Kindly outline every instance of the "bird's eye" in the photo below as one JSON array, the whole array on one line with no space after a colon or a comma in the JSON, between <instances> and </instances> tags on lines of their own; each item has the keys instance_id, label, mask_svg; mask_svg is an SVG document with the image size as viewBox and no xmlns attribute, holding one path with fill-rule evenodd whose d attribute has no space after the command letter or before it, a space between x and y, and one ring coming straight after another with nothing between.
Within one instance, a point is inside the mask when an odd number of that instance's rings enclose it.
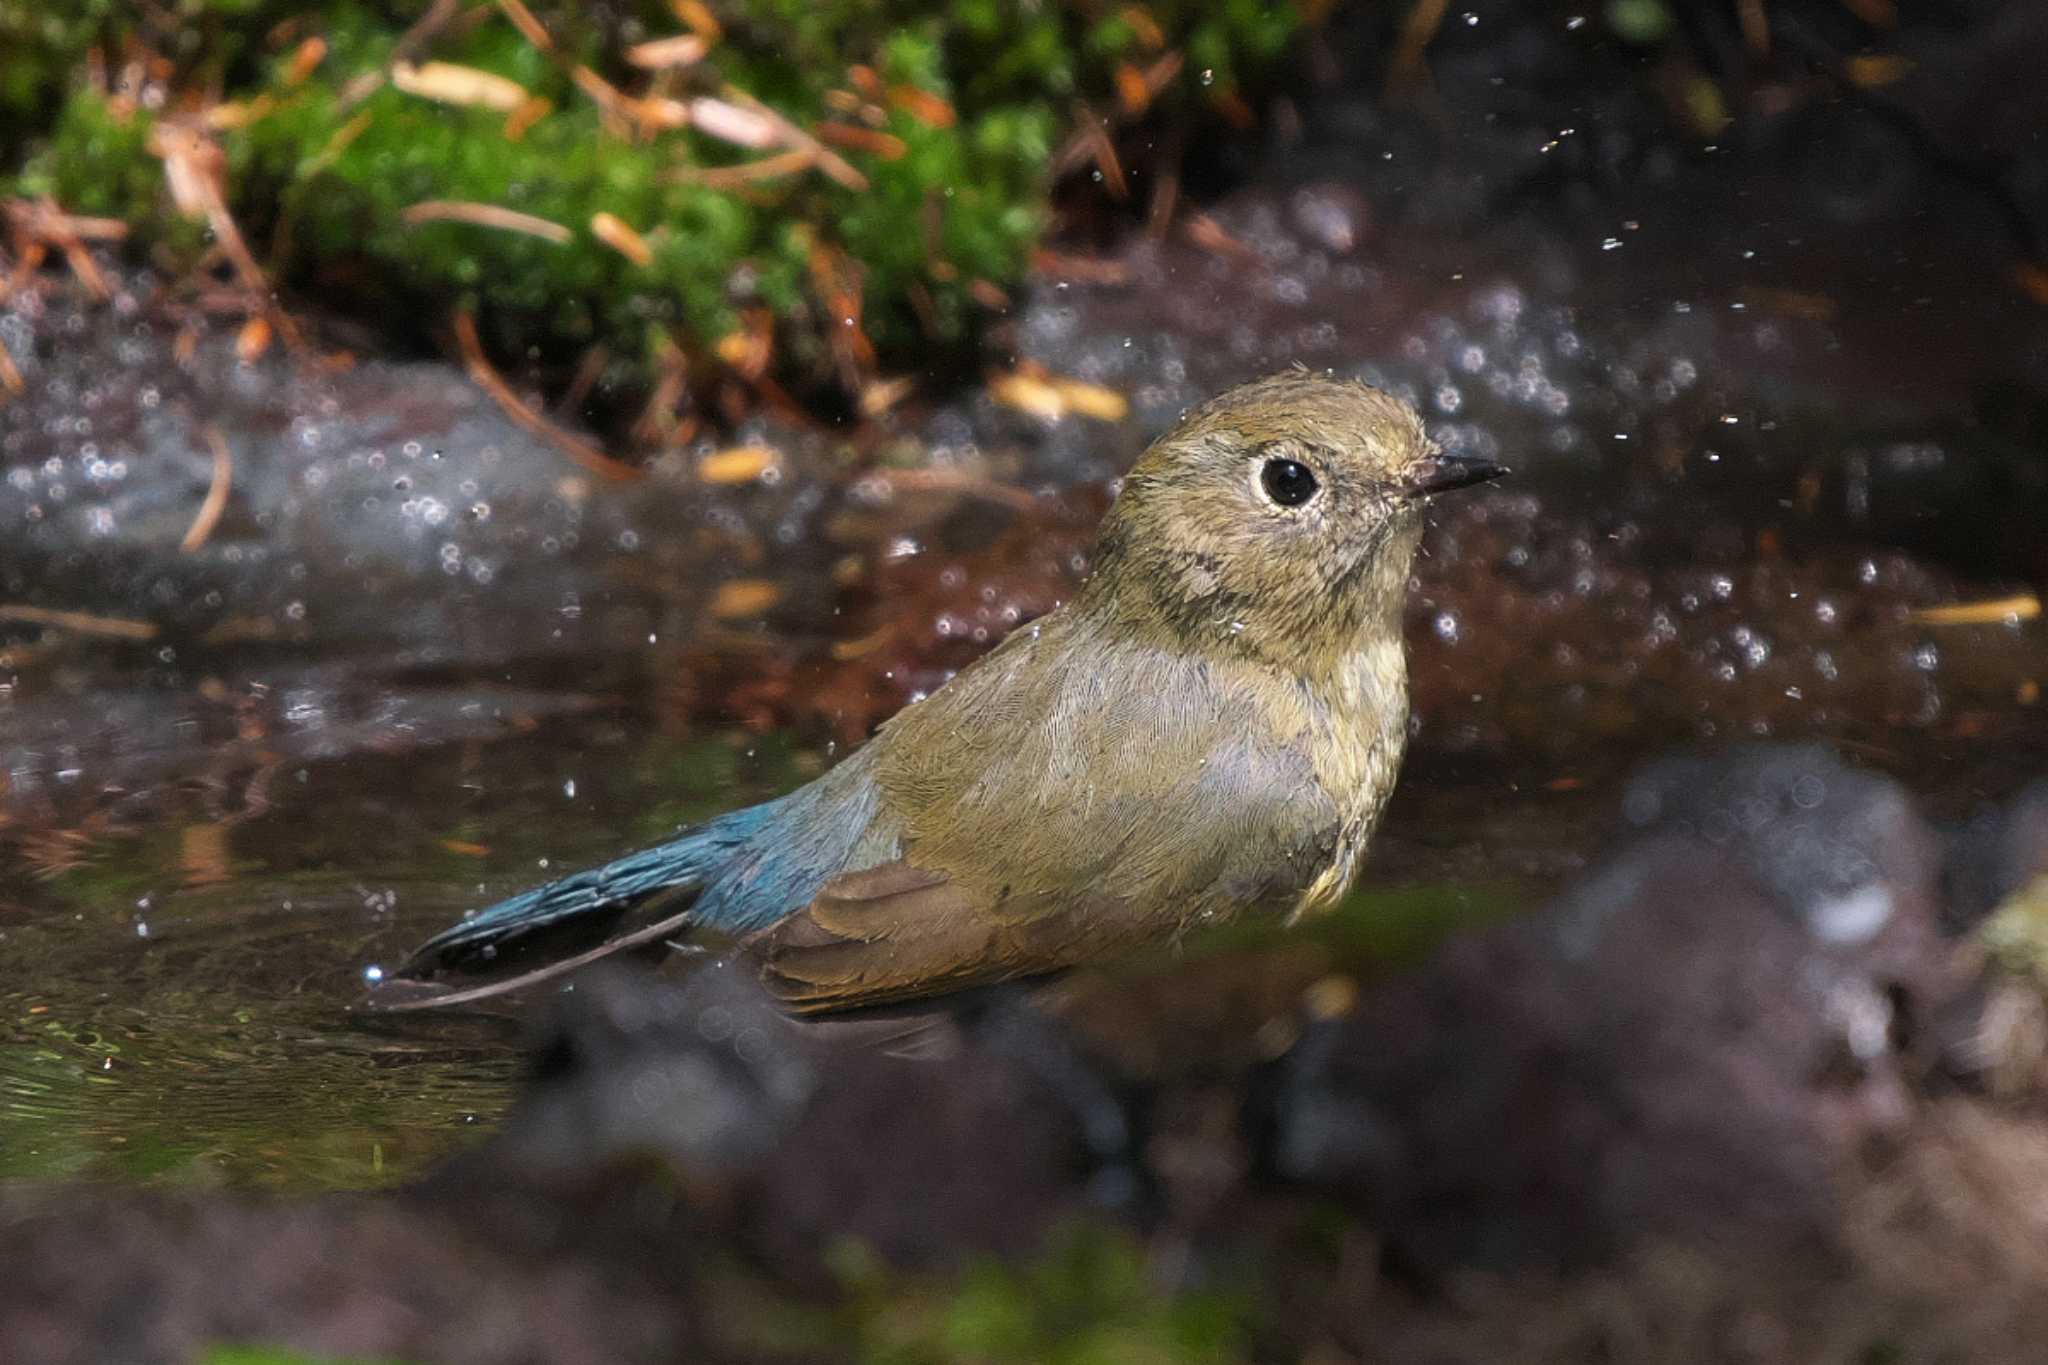
<instances>
[{"instance_id":1,"label":"bird's eye","mask_svg":"<svg viewBox=\"0 0 2048 1365\"><path fill-rule=\"evenodd\" d=\"M1315 474L1304 464L1288 458L1273 458L1266 461L1261 471L1261 483L1267 495L1278 505L1285 507L1298 507L1309 501L1317 493L1319 485Z\"/></svg>"}]
</instances>

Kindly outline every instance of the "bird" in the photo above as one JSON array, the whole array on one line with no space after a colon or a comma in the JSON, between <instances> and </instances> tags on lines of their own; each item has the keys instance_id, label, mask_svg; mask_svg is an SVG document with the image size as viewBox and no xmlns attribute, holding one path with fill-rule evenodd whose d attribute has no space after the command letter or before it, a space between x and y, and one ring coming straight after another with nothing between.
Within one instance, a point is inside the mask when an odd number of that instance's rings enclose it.
<instances>
[{"instance_id":1,"label":"bird","mask_svg":"<svg viewBox=\"0 0 2048 1365\"><path fill-rule=\"evenodd\" d=\"M451 926L420 947L378 990L390 1009L462 1003L549 978L606 955L701 928L738 939L773 994L799 1015L884 1006L1059 972L1247 914L1294 919L1333 906L1351 886L1396 779L1410 729L1402 608L1430 499L1507 473L1491 460L1445 453L1408 402L1366 383L1295 368L1230 389L1188 410L1130 467L1102 521L1087 577L1073 595L893 717L834 767L788 795L716 816L666 841L513 896ZM507 975L565 937L582 946Z\"/></svg>"}]
</instances>

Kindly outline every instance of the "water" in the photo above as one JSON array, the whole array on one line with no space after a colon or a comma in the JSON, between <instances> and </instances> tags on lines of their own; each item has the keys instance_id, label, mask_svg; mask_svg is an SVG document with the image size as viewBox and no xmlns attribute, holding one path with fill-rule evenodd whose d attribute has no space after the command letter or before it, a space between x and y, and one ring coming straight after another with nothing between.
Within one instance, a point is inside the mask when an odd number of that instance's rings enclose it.
<instances>
[{"instance_id":1,"label":"water","mask_svg":"<svg viewBox=\"0 0 2048 1365\"><path fill-rule=\"evenodd\" d=\"M818 768L815 756L745 735L649 744L613 719L562 725L530 745L425 746L398 754L361 753L265 773L260 800L249 789L165 797L140 825L101 835L22 841L35 873L9 886L0 931L10 969L0 1000L0 1176L213 1182L281 1188L365 1187L400 1180L475 1136L505 1105L524 1031L512 1018L478 1013L393 1019L357 1009L367 974L464 912L563 867L600 859L725 804L764 796ZM566 771L577 773L575 798L563 795Z\"/></svg>"}]
</instances>

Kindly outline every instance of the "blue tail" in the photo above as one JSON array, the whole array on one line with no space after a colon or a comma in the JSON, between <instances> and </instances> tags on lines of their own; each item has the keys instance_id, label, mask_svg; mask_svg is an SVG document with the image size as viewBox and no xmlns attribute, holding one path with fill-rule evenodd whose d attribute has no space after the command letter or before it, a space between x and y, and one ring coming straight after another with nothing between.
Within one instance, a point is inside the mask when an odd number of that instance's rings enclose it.
<instances>
[{"instance_id":1,"label":"blue tail","mask_svg":"<svg viewBox=\"0 0 2048 1365\"><path fill-rule=\"evenodd\" d=\"M727 813L666 842L524 892L497 903L441 932L414 952L399 973L408 977L485 965L498 955L498 950L530 936L610 913L622 913L660 897L680 910L690 907L743 855L783 801L774 801Z\"/></svg>"},{"instance_id":2,"label":"blue tail","mask_svg":"<svg viewBox=\"0 0 2048 1365\"><path fill-rule=\"evenodd\" d=\"M564 972L613 952L673 935L686 925L699 925L737 936L770 926L810 901L827 879L857 862L862 866L899 856L895 838L874 823L880 796L868 776L868 755L862 750L825 776L776 800L725 813L668 841L511 897L445 930L418 949L372 996L382 1008L416 1008L484 998ZM541 947L542 964L521 970L500 949ZM495 973L500 979L463 989L438 978ZM623 930L618 921L637 909L636 924ZM562 948L561 938L592 946Z\"/></svg>"}]
</instances>

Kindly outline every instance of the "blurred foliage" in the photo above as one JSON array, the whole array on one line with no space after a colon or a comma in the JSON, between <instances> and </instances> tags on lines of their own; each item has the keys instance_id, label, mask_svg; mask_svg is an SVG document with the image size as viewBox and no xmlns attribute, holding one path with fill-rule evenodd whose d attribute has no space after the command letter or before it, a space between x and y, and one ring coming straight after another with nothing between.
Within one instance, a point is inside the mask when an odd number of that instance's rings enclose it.
<instances>
[{"instance_id":1,"label":"blurred foliage","mask_svg":"<svg viewBox=\"0 0 2048 1365\"><path fill-rule=\"evenodd\" d=\"M1250 1335L1250 1303L1245 1297L1213 1290L1165 1292L1153 1282L1142 1246L1128 1234L1093 1225L1072 1226L1035 1259L1013 1263L982 1260L949 1277L922 1277L888 1271L877 1259L854 1247L841 1247L835 1260L850 1297L848 1332L862 1365L1219 1365L1243 1359Z\"/></svg>"},{"instance_id":2,"label":"blurred foliage","mask_svg":"<svg viewBox=\"0 0 2048 1365\"><path fill-rule=\"evenodd\" d=\"M224 195L245 237L277 281L377 303L385 318L443 320L452 306L474 307L500 353L567 362L598 341L638 371L673 344L686 352L734 335L749 305L767 305L780 319L775 360L785 372L823 373L850 329L874 343L884 365L904 366L923 348L968 343L1000 292L1018 280L1046 223L1051 157L1080 105L1112 111L1141 70L1176 52L1186 61L1145 107L1146 116L1193 116L1207 102L1242 107L1236 91L1275 59L1299 21L1293 8L1248 2L1018 5L1007 0L717 0L713 3L532 4L554 47L544 52L493 4L467 3L402 56L472 68L511 80L549 109L530 123L478 104L440 103L375 80L429 3L340 0L312 8L268 0L182 0L151 10L92 0L57 17L30 0L0 0L0 45L16 40L0 82L13 145L34 144L0 191L51 197L71 212L123 217L141 242L191 260L199 240L171 203L149 133L156 120L203 121L225 156ZM579 67L635 98L757 100L804 131L835 124L836 150L868 183L858 189L816 169L714 187L700 173L770 156L778 147L743 148L698 130L623 125L588 94ZM569 231L566 243L466 222L405 223L400 212L425 199L493 205L544 218ZM687 34L687 17L712 41L704 61L651 75L628 59L633 44ZM647 249L638 262L591 231L601 212L639 233ZM848 283L859 293L857 318L843 304Z\"/></svg>"},{"instance_id":3,"label":"blurred foliage","mask_svg":"<svg viewBox=\"0 0 2048 1365\"><path fill-rule=\"evenodd\" d=\"M2048 875L2041 875L2021 887L1996 907L1978 930L1978 939L2003 968L2029 981L2044 994L2048 994Z\"/></svg>"},{"instance_id":4,"label":"blurred foliage","mask_svg":"<svg viewBox=\"0 0 2048 1365\"><path fill-rule=\"evenodd\" d=\"M306 1354L284 1348L270 1346L216 1345L205 1350L198 1358L197 1365L396 1365L396 1363Z\"/></svg>"},{"instance_id":5,"label":"blurred foliage","mask_svg":"<svg viewBox=\"0 0 2048 1365\"><path fill-rule=\"evenodd\" d=\"M1671 32L1674 22L1673 15L1663 0L1609 0L1604 10L1607 22L1617 35L1629 42L1648 45L1661 41Z\"/></svg>"}]
</instances>

